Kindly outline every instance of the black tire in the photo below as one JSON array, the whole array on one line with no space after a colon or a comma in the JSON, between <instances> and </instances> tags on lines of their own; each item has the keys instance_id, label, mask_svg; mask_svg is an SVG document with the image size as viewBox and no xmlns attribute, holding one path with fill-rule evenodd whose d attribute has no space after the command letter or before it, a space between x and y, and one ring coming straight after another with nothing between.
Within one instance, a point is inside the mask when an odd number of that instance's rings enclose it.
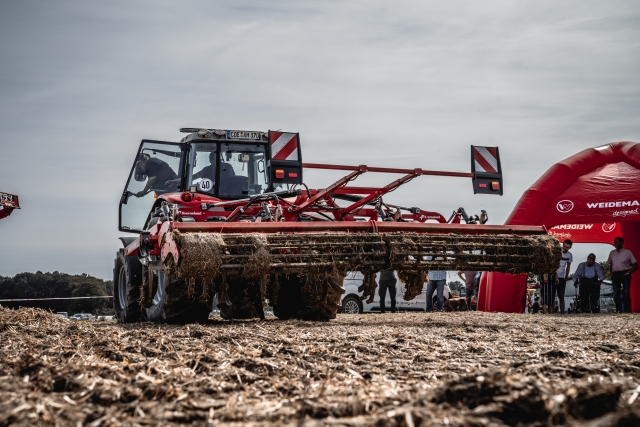
<instances>
[{"instance_id":1,"label":"black tire","mask_svg":"<svg viewBox=\"0 0 640 427\"><path fill-rule=\"evenodd\" d=\"M277 285L273 291L275 295L271 302L273 306L274 315L281 320L286 320L298 317L298 310L301 304L301 289L303 285L303 282L300 277L294 276L279 276L277 279Z\"/></svg>"},{"instance_id":2,"label":"black tire","mask_svg":"<svg viewBox=\"0 0 640 427\"><path fill-rule=\"evenodd\" d=\"M142 266L137 257L124 257L124 249L120 249L117 253L114 263L113 277L114 295L113 299L115 314L119 323L130 323L139 321L142 317L142 310L139 302L140 294L140 286L142 279Z\"/></svg>"},{"instance_id":3,"label":"black tire","mask_svg":"<svg viewBox=\"0 0 640 427\"><path fill-rule=\"evenodd\" d=\"M240 278L227 278L226 286L227 290L226 297L222 292L218 292L217 296L218 300L218 308L220 311L220 315L224 320L241 319L264 318L264 313L262 310L262 299L260 293L260 284Z\"/></svg>"},{"instance_id":4,"label":"black tire","mask_svg":"<svg viewBox=\"0 0 640 427\"><path fill-rule=\"evenodd\" d=\"M196 323L204 323L207 321L212 308L213 296L207 296L202 287L207 286L197 281L193 286L194 295L188 296L188 283L183 280L171 278L161 271L157 271L158 279L157 290L151 301L151 305L146 308L146 316L149 321L160 323L173 323L177 324ZM204 293L205 297L201 297Z\"/></svg>"},{"instance_id":5,"label":"black tire","mask_svg":"<svg viewBox=\"0 0 640 427\"><path fill-rule=\"evenodd\" d=\"M363 309L362 302L358 296L349 295L343 299L341 312L347 314L363 314Z\"/></svg>"},{"instance_id":6,"label":"black tire","mask_svg":"<svg viewBox=\"0 0 640 427\"><path fill-rule=\"evenodd\" d=\"M329 277L299 276L292 276L288 277L280 277L276 303L273 306L275 315L282 320L294 318L305 320L327 321L335 318L338 311L342 308L341 299L345 291L343 285L344 277Z\"/></svg>"}]
</instances>

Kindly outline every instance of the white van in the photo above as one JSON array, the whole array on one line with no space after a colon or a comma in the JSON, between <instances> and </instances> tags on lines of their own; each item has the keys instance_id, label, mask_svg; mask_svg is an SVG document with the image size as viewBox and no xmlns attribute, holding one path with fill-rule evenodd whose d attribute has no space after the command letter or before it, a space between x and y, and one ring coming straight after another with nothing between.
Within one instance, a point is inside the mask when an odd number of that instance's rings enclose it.
<instances>
[{"instance_id":1,"label":"white van","mask_svg":"<svg viewBox=\"0 0 640 427\"><path fill-rule=\"evenodd\" d=\"M362 292L358 292L358 287L362 284L363 276L360 272L349 272L344 281L344 286L346 291L342 298L342 307L341 312L348 314L355 314L375 312L380 312L380 299L377 286L375 293L374 301L370 303L360 299ZM427 283L423 285L422 293L410 301L403 300L404 287L398 278L397 273L394 272L397 281L396 288L396 310L405 311L426 311L426 295ZM451 298L451 292L449 287L445 284L444 293L444 297L445 301ZM385 301L385 311L389 312L391 305L388 292ZM379 272L376 276L376 283L379 283ZM436 292L434 292L432 297L436 297Z\"/></svg>"}]
</instances>

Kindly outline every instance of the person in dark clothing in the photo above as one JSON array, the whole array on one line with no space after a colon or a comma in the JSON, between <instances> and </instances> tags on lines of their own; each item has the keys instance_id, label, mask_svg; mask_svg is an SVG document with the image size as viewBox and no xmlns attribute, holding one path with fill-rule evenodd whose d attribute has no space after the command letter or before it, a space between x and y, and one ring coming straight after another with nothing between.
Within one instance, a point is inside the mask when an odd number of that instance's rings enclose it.
<instances>
[{"instance_id":1,"label":"person in dark clothing","mask_svg":"<svg viewBox=\"0 0 640 427\"><path fill-rule=\"evenodd\" d=\"M592 253L587 256L587 261L579 264L573 278L574 282L579 284L580 304L583 313L599 313L600 284L604 278L603 270L600 265L595 262L595 254Z\"/></svg>"},{"instance_id":2,"label":"person in dark clothing","mask_svg":"<svg viewBox=\"0 0 640 427\"><path fill-rule=\"evenodd\" d=\"M141 197L149 193L152 188L163 191L177 191L178 187L178 176L166 162L156 158L152 158L147 154L140 154L135 169L135 179L140 182L146 180L147 182L144 189L135 194L136 197Z\"/></svg>"},{"instance_id":3,"label":"person in dark clothing","mask_svg":"<svg viewBox=\"0 0 640 427\"><path fill-rule=\"evenodd\" d=\"M209 153L209 162L210 164L204 167L199 171L193 174L191 180L192 182L199 179L202 180L196 184L199 191L203 192L212 193L215 191L216 173L216 169L217 151L213 151ZM180 180L176 180L177 183Z\"/></svg>"},{"instance_id":4,"label":"person in dark clothing","mask_svg":"<svg viewBox=\"0 0 640 427\"><path fill-rule=\"evenodd\" d=\"M196 173L194 173L192 179L194 180L203 178L210 179L214 184L216 180L216 158L217 152L213 151L209 155L209 159L210 165L206 166Z\"/></svg>"},{"instance_id":5,"label":"person in dark clothing","mask_svg":"<svg viewBox=\"0 0 640 427\"><path fill-rule=\"evenodd\" d=\"M624 247L624 239L621 237L616 237L613 242L615 249L611 251L607 260L609 264L612 277L612 287L616 309L618 313L624 312L631 313L630 294L631 275L638 269L638 264L632 252Z\"/></svg>"},{"instance_id":6,"label":"person in dark clothing","mask_svg":"<svg viewBox=\"0 0 640 427\"><path fill-rule=\"evenodd\" d=\"M380 273L379 286L380 308L380 313L385 313L385 302L387 290L389 291L391 304L391 312L394 313L396 312L396 285L397 281L394 274L394 270L382 270Z\"/></svg>"}]
</instances>

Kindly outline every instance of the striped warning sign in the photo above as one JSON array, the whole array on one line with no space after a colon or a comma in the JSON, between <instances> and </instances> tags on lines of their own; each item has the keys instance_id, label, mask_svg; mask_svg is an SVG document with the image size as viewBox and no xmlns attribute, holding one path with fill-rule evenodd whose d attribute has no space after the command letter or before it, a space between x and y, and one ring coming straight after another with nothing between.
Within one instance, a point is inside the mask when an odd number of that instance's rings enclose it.
<instances>
[{"instance_id":1,"label":"striped warning sign","mask_svg":"<svg viewBox=\"0 0 640 427\"><path fill-rule=\"evenodd\" d=\"M273 160L280 160L297 161L299 160L298 147L298 137L297 133L271 132L271 154Z\"/></svg>"},{"instance_id":2,"label":"striped warning sign","mask_svg":"<svg viewBox=\"0 0 640 427\"><path fill-rule=\"evenodd\" d=\"M473 146L473 156L475 167L475 172L498 173L499 168L498 163L497 147L489 147Z\"/></svg>"}]
</instances>

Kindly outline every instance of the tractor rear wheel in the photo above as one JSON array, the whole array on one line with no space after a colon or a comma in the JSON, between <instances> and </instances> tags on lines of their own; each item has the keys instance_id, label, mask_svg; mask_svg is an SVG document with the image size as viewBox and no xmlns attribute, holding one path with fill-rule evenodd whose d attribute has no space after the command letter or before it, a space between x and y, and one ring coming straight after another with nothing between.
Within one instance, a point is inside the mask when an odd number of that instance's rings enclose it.
<instances>
[{"instance_id":1,"label":"tractor rear wheel","mask_svg":"<svg viewBox=\"0 0 640 427\"><path fill-rule=\"evenodd\" d=\"M113 283L114 289L114 297L113 297L115 313L119 323L131 323L141 320L142 313L139 301L140 295L140 286L138 282L141 278L141 273L142 267L137 257L125 257L123 249L120 249L117 253L115 260L113 273L114 273Z\"/></svg>"},{"instance_id":2,"label":"tractor rear wheel","mask_svg":"<svg viewBox=\"0 0 640 427\"><path fill-rule=\"evenodd\" d=\"M212 309L213 297L208 295L202 287L206 287L205 283L195 282L192 284L193 289L189 289L189 284L184 280L172 278L162 271L157 271L157 288L152 300L150 306L145 309L147 320L158 323L174 323L178 324L193 323L202 323L206 322ZM200 295L196 296L196 290L200 291Z\"/></svg>"}]
</instances>

